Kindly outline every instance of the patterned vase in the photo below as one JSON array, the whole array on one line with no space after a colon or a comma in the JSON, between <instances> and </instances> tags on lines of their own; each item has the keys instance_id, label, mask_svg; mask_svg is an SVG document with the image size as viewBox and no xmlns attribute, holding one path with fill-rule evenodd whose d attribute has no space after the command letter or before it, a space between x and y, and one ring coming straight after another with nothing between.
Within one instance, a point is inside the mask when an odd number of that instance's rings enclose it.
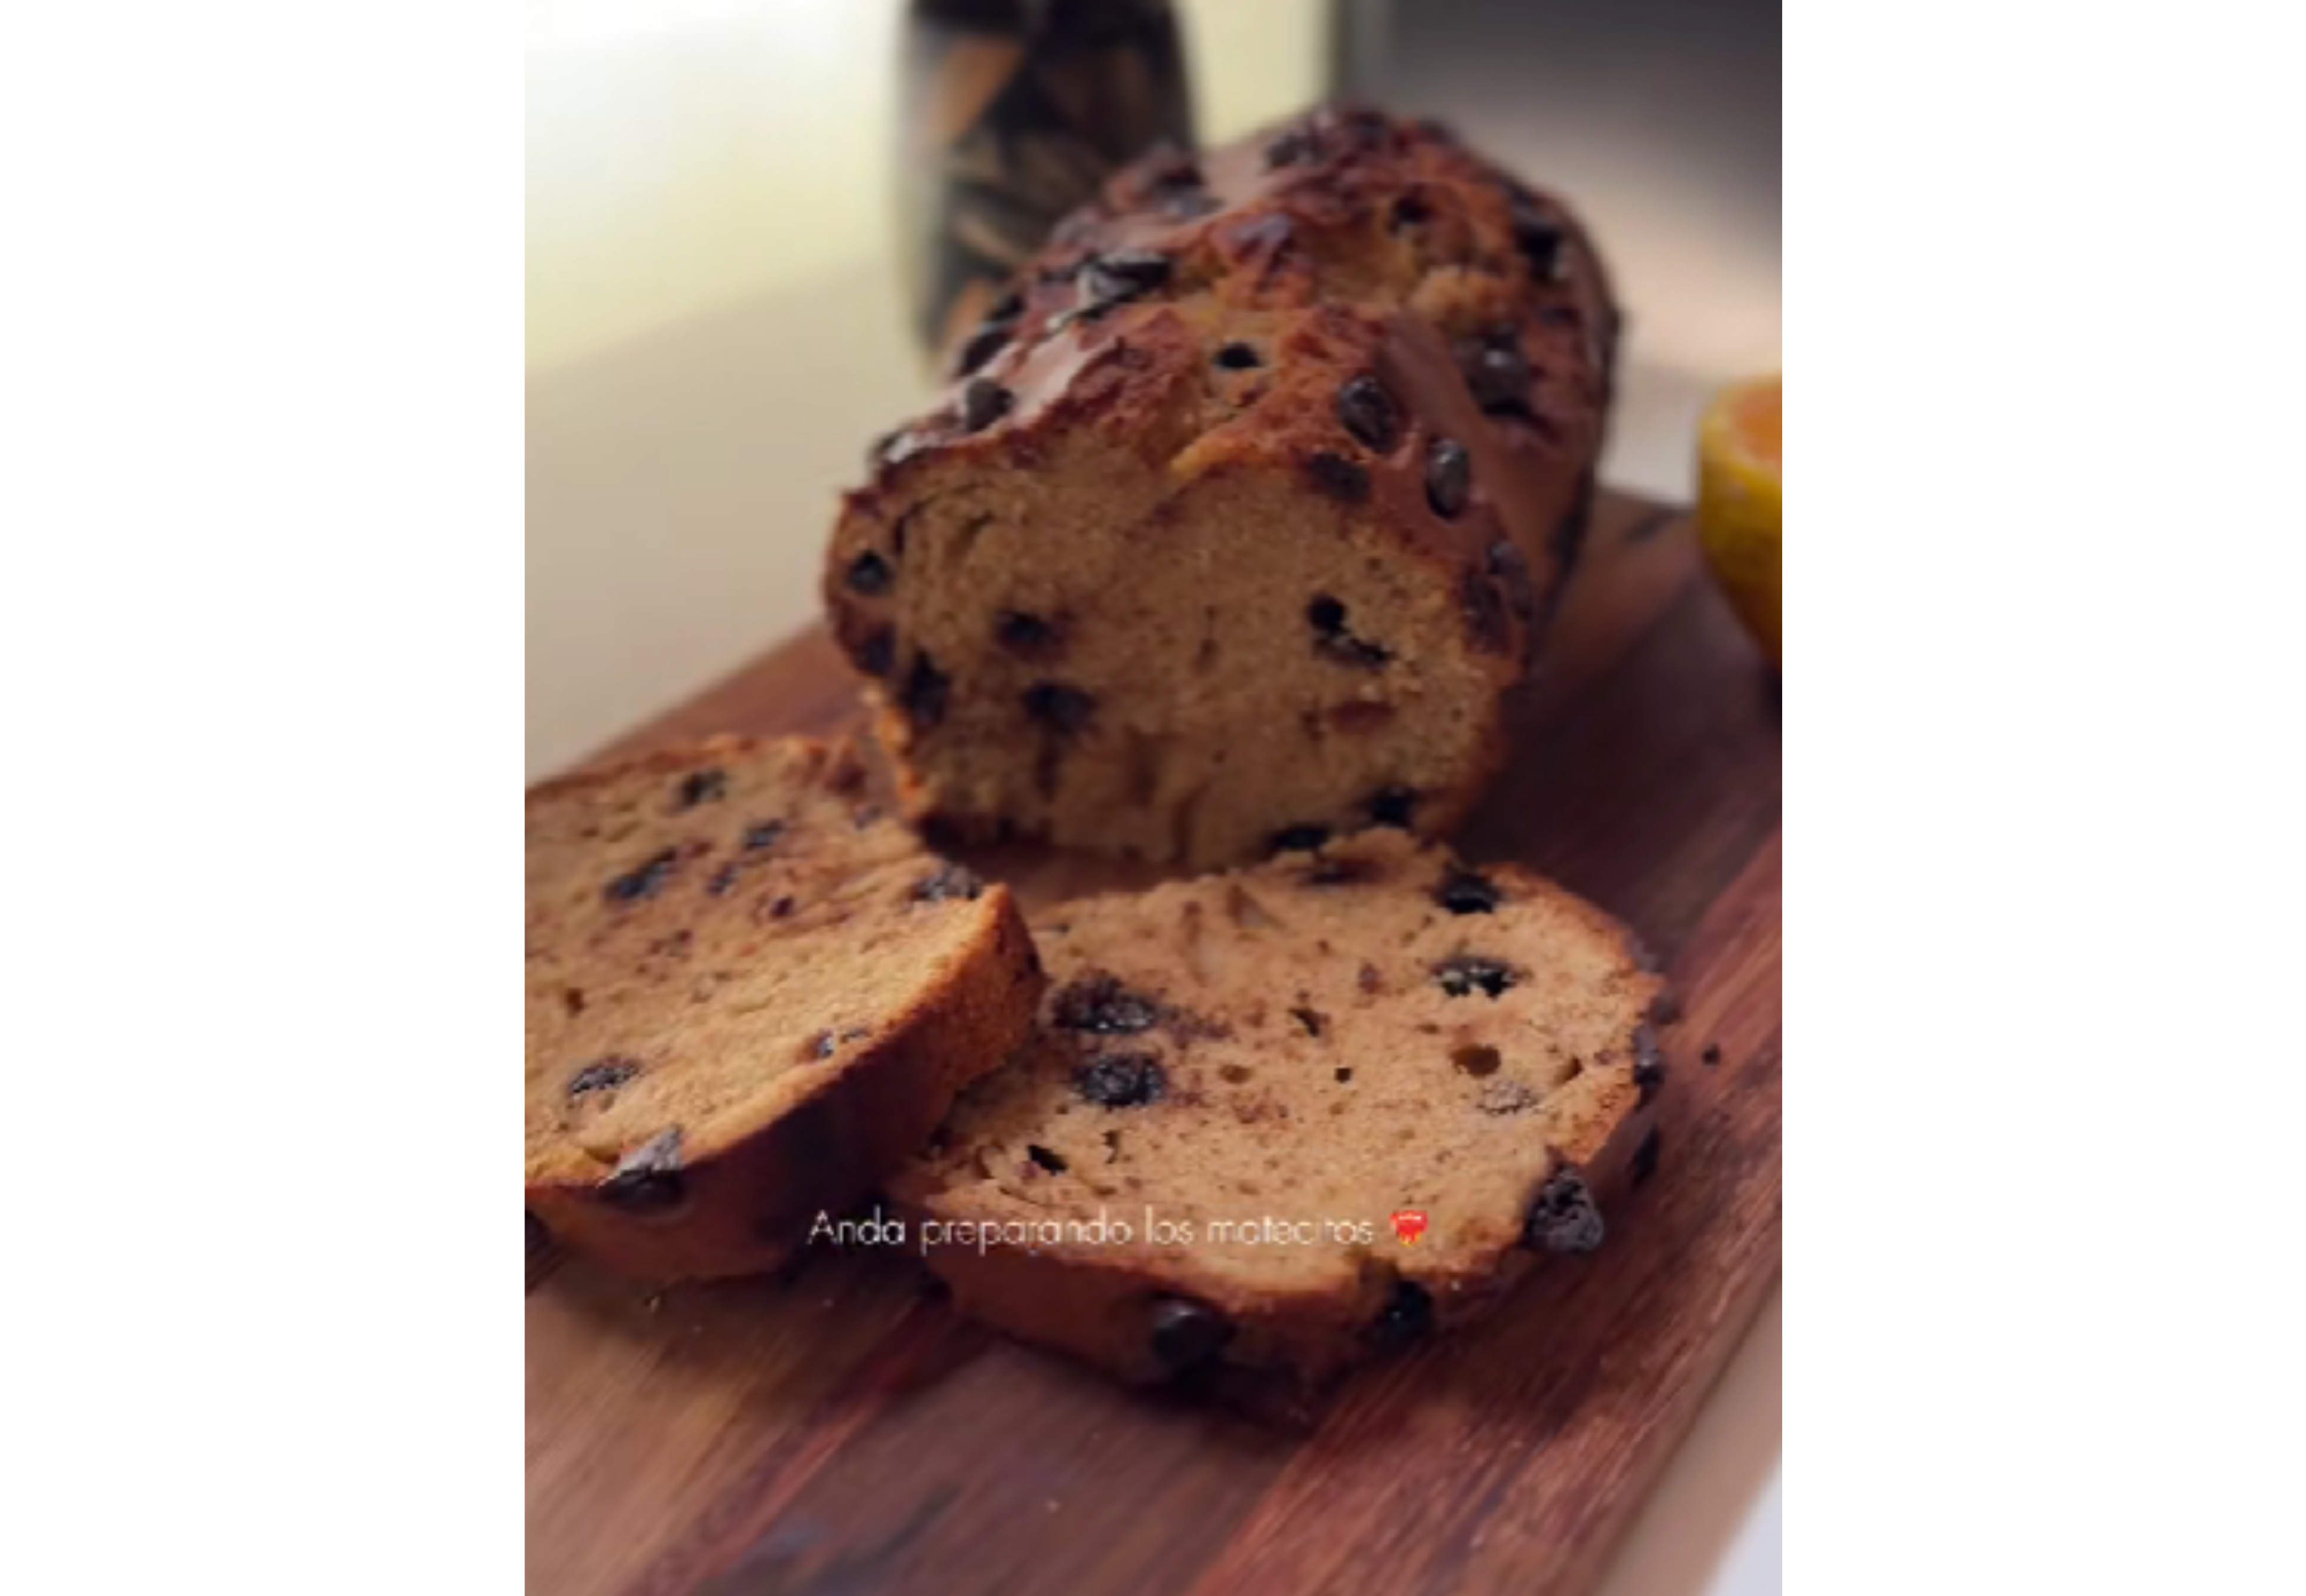
<instances>
[{"instance_id":1,"label":"patterned vase","mask_svg":"<svg viewBox=\"0 0 2306 1596\"><path fill-rule=\"evenodd\" d=\"M909 306L915 332L932 360L979 319L1007 276L1041 243L1054 223L1094 195L1107 175L1162 140L1192 149L1191 99L1179 29L1168 0L911 0L905 21L899 186Z\"/></svg>"}]
</instances>

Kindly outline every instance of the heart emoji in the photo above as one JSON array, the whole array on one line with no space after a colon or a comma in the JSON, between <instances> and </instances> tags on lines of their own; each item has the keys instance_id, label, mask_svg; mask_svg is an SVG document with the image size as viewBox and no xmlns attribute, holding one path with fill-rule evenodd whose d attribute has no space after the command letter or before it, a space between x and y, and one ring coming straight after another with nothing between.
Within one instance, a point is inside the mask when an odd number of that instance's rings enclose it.
<instances>
[{"instance_id":1,"label":"heart emoji","mask_svg":"<svg viewBox=\"0 0 2306 1596\"><path fill-rule=\"evenodd\" d=\"M1427 1214L1419 1210L1400 1210L1391 1215L1391 1222L1400 1242L1405 1245L1414 1244L1428 1227Z\"/></svg>"}]
</instances>

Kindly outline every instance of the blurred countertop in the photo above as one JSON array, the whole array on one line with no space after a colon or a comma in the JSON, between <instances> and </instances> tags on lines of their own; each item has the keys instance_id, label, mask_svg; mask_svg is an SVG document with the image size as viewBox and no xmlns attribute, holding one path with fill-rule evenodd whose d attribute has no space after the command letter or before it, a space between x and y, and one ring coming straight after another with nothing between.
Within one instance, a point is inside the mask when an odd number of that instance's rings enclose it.
<instances>
[{"instance_id":1,"label":"blurred countertop","mask_svg":"<svg viewBox=\"0 0 2306 1596\"><path fill-rule=\"evenodd\" d=\"M919 404L930 385L902 324L890 183L899 0L531 0L527 98L527 774L534 781L704 686L813 618L818 558L840 490L861 479L865 442ZM1602 205L1533 160L1517 161L1586 209L1607 248L1627 232L1652 235L1620 286L1636 316L1604 480L1670 500L1689 496L1694 419L1711 386L1776 360L1774 218L1770 258L1672 270L1688 201L1618 175ZM1777 1589L1779 1303L1773 1297L1643 1516L1605 1589L1609 1596L1752 1596ZM1308 103L1323 82L1325 7L1310 0L1182 0L1202 136L1219 141ZM1725 271L1745 306L1766 293L1768 317L1714 312Z\"/></svg>"}]
</instances>

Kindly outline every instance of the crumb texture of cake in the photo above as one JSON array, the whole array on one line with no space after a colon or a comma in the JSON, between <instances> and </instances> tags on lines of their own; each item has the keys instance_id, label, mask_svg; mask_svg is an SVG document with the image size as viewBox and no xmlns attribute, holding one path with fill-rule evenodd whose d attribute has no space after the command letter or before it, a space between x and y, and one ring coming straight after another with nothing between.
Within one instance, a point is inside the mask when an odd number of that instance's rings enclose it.
<instances>
[{"instance_id":1,"label":"crumb texture of cake","mask_svg":"<svg viewBox=\"0 0 2306 1596\"><path fill-rule=\"evenodd\" d=\"M525 1180L531 1225L624 1273L662 1281L773 1269L801 1242L816 1211L850 1203L918 1148L961 1086L997 1064L1029 1031L1044 981L1011 893L937 858L867 799L865 767L853 747L801 739L722 739L543 784L527 794Z\"/></svg>"},{"instance_id":2,"label":"crumb texture of cake","mask_svg":"<svg viewBox=\"0 0 2306 1596\"><path fill-rule=\"evenodd\" d=\"M1362 1359L1480 1314L1542 1256L1590 1253L1606 1235L1601 1200L1636 1176L1664 1070L1653 1020L1662 986L1625 928L1567 892L1510 866L1470 867L1396 832L1374 832L1247 870L1060 905L1033 922L1051 984L1034 1039L1014 1062L966 1088L927 1150L891 1181L890 1192L921 1225L922 1254L965 1312L1138 1381L1218 1368L1280 1370L1315 1383ZM1395 1215L1422 1216L1422 1233L1404 1242Z\"/></svg>"},{"instance_id":3,"label":"crumb texture of cake","mask_svg":"<svg viewBox=\"0 0 2306 1596\"><path fill-rule=\"evenodd\" d=\"M835 638L870 687L908 813L980 839L1015 834L1205 868L1259 859L1280 841L1383 824L1442 835L1473 803L1500 762L1507 694L1524 677L1583 538L1609 397L1618 320L1599 257L1566 208L1499 172L1437 127L1362 111L1324 111L1200 158L1160 151L1115 176L1098 202L1068 220L955 354L953 383L935 410L876 443L868 483L845 496L824 578Z\"/></svg>"}]
</instances>

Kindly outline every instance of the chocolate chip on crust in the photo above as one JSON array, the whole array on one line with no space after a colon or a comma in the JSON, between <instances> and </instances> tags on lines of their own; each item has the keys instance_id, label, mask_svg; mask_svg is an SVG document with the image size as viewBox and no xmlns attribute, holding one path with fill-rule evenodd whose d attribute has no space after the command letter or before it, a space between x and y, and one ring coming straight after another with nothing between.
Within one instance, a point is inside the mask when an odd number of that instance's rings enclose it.
<instances>
[{"instance_id":1,"label":"chocolate chip on crust","mask_svg":"<svg viewBox=\"0 0 2306 1596\"><path fill-rule=\"evenodd\" d=\"M1557 1169L1540 1188L1531 1204L1525 1225L1525 1242L1534 1249L1560 1253L1581 1254L1595 1250L1605 1237L1605 1224L1581 1174L1566 1165Z\"/></svg>"},{"instance_id":2,"label":"chocolate chip on crust","mask_svg":"<svg viewBox=\"0 0 2306 1596\"><path fill-rule=\"evenodd\" d=\"M681 1131L678 1126L666 1129L623 1156L611 1174L594 1188L594 1194L602 1203L634 1213L661 1213L679 1205L687 1194L680 1156Z\"/></svg>"},{"instance_id":3,"label":"chocolate chip on crust","mask_svg":"<svg viewBox=\"0 0 2306 1596\"><path fill-rule=\"evenodd\" d=\"M1212 1307L1186 1298L1170 1297L1157 1300L1149 1317L1149 1346L1155 1359L1170 1372L1181 1372L1210 1361L1219 1353L1234 1333L1232 1322Z\"/></svg>"}]
</instances>

